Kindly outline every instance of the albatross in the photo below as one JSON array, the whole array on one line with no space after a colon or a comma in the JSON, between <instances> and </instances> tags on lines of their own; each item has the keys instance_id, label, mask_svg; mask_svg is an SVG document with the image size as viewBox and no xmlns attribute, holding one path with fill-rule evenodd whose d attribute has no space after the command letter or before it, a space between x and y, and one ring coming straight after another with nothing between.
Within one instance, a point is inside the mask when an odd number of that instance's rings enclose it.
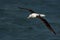
<instances>
[{"instance_id":1,"label":"albatross","mask_svg":"<svg viewBox=\"0 0 60 40\"><path fill-rule=\"evenodd\" d=\"M43 14L39 14L31 9L24 8L20 7L17 8L27 10L31 13L30 14L27 18L29 19L30 18L37 18L41 20L51 32L53 32L56 36L56 32L54 30L45 18L43 17L47 16Z\"/></svg>"}]
</instances>

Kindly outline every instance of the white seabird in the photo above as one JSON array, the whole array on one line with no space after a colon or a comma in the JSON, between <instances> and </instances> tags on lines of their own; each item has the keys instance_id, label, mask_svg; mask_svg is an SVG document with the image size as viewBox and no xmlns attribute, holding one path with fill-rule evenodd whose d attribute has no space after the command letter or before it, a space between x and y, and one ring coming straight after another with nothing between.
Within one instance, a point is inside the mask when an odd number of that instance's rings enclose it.
<instances>
[{"instance_id":1,"label":"white seabird","mask_svg":"<svg viewBox=\"0 0 60 40\"><path fill-rule=\"evenodd\" d=\"M44 19L45 15L43 14L39 14L30 9L19 7L18 8L27 10L32 13L27 17L28 19L31 18L37 18L41 20L51 32L53 32L56 36L56 33L49 23L48 23L46 19Z\"/></svg>"}]
</instances>

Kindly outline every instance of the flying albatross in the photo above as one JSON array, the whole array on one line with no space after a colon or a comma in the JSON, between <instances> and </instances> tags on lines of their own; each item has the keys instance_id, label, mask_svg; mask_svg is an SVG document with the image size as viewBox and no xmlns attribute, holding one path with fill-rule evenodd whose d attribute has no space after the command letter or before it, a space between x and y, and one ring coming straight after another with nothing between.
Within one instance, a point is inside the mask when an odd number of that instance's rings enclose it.
<instances>
[{"instance_id":1,"label":"flying albatross","mask_svg":"<svg viewBox=\"0 0 60 40\"><path fill-rule=\"evenodd\" d=\"M29 11L30 12L32 13L27 17L28 19L31 18L37 18L41 20L51 32L53 32L56 36L56 33L49 23L48 23L46 19L42 18L46 16L43 14L39 14L34 11L30 9L19 7L17 8L22 9L24 9Z\"/></svg>"}]
</instances>

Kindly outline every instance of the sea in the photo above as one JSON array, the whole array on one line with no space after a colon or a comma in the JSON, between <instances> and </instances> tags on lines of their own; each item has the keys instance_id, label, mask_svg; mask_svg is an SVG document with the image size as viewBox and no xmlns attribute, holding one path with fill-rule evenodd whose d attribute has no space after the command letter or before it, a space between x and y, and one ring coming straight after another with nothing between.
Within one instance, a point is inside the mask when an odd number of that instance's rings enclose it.
<instances>
[{"instance_id":1,"label":"sea","mask_svg":"<svg viewBox=\"0 0 60 40\"><path fill-rule=\"evenodd\" d=\"M60 40L60 0L0 0L0 40ZM47 27L41 20L36 18L32 19L27 19L28 15L29 17L30 12L28 10L20 9L18 8L20 7L30 9L31 9L36 12L40 14L44 14L47 16L44 17L49 23L54 30L55 30L56 34L56 35L50 31Z\"/></svg>"}]
</instances>

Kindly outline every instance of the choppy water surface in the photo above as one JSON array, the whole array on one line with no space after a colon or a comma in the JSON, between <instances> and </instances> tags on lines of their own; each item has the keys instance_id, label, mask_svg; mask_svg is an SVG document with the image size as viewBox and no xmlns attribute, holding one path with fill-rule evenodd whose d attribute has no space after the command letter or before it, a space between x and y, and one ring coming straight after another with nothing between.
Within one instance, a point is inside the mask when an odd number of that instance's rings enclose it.
<instances>
[{"instance_id":1,"label":"choppy water surface","mask_svg":"<svg viewBox=\"0 0 60 40\"><path fill-rule=\"evenodd\" d=\"M58 0L0 0L0 40L60 40L60 1ZM43 13L47 16L45 17L47 20L55 30L57 34L58 35L55 35L49 31L46 27L41 21L42 20L32 19L27 19L27 16L31 13L25 10L22 10L17 7L21 6L20 7L30 8L39 13Z\"/></svg>"}]
</instances>

